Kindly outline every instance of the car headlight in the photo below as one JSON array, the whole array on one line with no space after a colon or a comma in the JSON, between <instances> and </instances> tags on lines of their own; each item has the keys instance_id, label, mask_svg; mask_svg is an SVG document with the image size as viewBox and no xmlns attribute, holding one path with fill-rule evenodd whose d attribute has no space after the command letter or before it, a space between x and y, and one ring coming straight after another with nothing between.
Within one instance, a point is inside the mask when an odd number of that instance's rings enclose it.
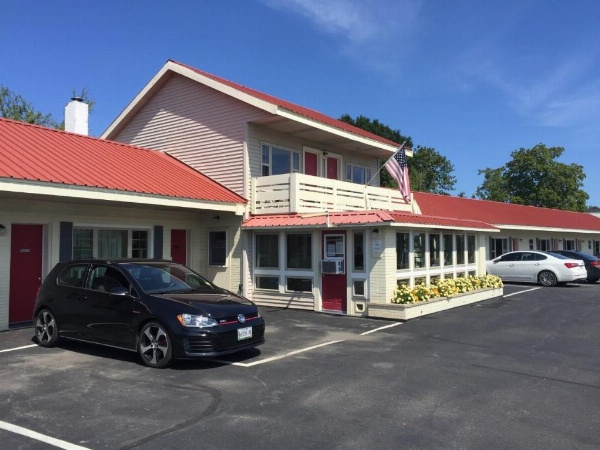
<instances>
[{"instance_id":1,"label":"car headlight","mask_svg":"<svg viewBox=\"0 0 600 450\"><path fill-rule=\"evenodd\" d=\"M191 328L196 328L213 327L218 325L217 321L214 319L206 316L200 315L184 314L180 314L176 316L178 320L183 326Z\"/></svg>"}]
</instances>

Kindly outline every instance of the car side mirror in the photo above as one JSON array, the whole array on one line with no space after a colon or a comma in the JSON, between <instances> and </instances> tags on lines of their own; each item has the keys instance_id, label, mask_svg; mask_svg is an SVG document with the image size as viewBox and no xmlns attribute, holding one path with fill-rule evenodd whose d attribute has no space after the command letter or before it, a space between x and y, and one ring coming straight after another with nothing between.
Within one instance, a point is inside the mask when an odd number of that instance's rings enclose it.
<instances>
[{"instance_id":1,"label":"car side mirror","mask_svg":"<svg viewBox=\"0 0 600 450\"><path fill-rule=\"evenodd\" d=\"M129 290L125 287L120 286L114 288L109 291L111 295L119 296L120 297L129 295Z\"/></svg>"}]
</instances>

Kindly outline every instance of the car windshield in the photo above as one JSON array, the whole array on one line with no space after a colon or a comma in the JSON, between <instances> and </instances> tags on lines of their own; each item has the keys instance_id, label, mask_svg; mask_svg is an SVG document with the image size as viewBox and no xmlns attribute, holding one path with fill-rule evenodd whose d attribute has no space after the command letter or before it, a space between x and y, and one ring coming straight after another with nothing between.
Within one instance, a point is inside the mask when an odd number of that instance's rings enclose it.
<instances>
[{"instance_id":1,"label":"car windshield","mask_svg":"<svg viewBox=\"0 0 600 450\"><path fill-rule=\"evenodd\" d=\"M177 264L165 262L150 262L136 263L125 263L121 265L138 283L143 290L147 293L187 292L196 291L213 291L220 289L196 273L184 266Z\"/></svg>"}]
</instances>

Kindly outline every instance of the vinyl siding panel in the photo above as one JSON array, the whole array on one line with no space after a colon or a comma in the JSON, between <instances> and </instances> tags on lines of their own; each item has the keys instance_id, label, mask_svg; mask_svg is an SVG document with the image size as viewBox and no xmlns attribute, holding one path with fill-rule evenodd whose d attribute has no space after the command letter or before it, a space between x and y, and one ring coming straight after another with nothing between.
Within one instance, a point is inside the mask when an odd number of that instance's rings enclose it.
<instances>
[{"instance_id":1,"label":"vinyl siding panel","mask_svg":"<svg viewBox=\"0 0 600 450\"><path fill-rule=\"evenodd\" d=\"M245 195L244 184L244 144L246 137L246 124L254 120L269 117L268 113L181 76L174 75L141 109L117 136L115 140L167 152L241 195Z\"/></svg>"}]
</instances>

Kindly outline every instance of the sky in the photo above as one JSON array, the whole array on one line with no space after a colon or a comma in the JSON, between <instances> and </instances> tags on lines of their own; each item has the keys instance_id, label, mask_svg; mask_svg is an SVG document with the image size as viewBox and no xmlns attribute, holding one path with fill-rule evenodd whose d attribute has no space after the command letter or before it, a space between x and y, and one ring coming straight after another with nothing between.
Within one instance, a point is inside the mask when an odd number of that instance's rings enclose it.
<instances>
[{"instance_id":1,"label":"sky","mask_svg":"<svg viewBox=\"0 0 600 450\"><path fill-rule=\"evenodd\" d=\"M473 195L484 179L477 171L500 167L509 162L513 151L542 143L549 147L565 147L559 162L582 165L587 176L583 188L590 196L588 205L600 206L600 180L596 158L600 133L600 5L597 0L131 0L35 0L0 0L0 84L29 101L36 109L61 121L69 98L85 89L95 103L90 119L90 135L99 137L117 116L167 61L171 59L337 118L344 114L367 116L412 137L414 145L434 148L454 165L457 182L453 194Z\"/></svg>"}]
</instances>

